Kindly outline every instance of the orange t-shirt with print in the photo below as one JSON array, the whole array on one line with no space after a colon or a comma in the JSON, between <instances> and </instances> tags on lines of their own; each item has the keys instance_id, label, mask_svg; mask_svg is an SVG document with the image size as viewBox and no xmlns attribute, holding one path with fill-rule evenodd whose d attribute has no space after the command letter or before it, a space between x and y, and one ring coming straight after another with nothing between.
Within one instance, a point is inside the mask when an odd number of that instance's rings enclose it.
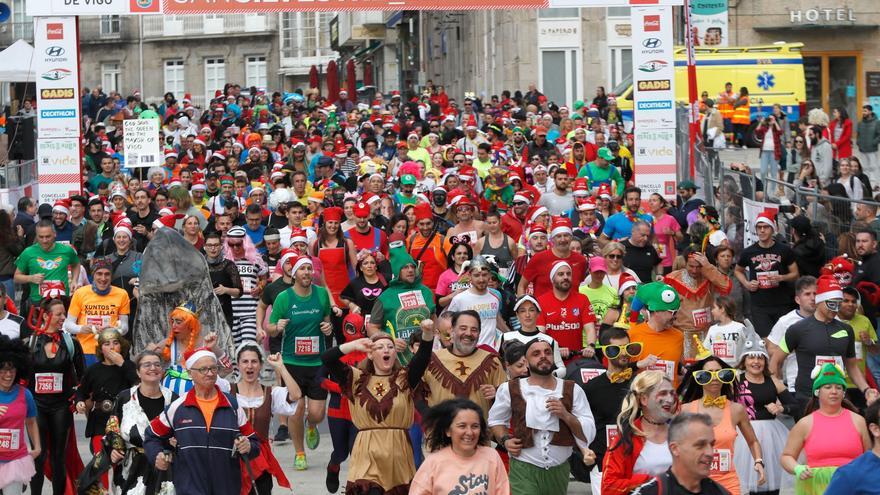
<instances>
[{"instance_id":1,"label":"orange t-shirt with print","mask_svg":"<svg viewBox=\"0 0 880 495\"><path fill-rule=\"evenodd\" d=\"M112 286L109 294L102 296L96 294L91 286L85 286L77 290L72 297L68 314L77 316L76 325L93 325L101 327L112 327L116 326L120 315L130 315L130 300L126 290ZM95 354L98 345L95 335L90 331L84 331L76 336L82 347L84 354Z\"/></svg>"},{"instance_id":2,"label":"orange t-shirt with print","mask_svg":"<svg viewBox=\"0 0 880 495\"><path fill-rule=\"evenodd\" d=\"M679 380L678 370L682 362L684 338L683 334L679 329L671 327L659 332L651 328L647 323L631 324L629 332L630 342L642 342L642 352L636 359L641 360L650 355L658 356L658 361L652 369L664 372L677 388Z\"/></svg>"}]
</instances>

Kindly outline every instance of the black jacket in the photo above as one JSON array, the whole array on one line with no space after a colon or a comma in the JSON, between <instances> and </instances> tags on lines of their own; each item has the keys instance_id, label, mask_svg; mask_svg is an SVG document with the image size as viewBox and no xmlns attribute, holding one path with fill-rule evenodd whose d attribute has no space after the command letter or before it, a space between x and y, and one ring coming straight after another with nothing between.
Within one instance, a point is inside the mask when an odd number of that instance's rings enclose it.
<instances>
[{"instance_id":1,"label":"black jacket","mask_svg":"<svg viewBox=\"0 0 880 495\"><path fill-rule=\"evenodd\" d=\"M796 258L796 262L800 276L809 275L819 278L820 270L826 261L825 244L819 237L809 237L792 246Z\"/></svg>"}]
</instances>

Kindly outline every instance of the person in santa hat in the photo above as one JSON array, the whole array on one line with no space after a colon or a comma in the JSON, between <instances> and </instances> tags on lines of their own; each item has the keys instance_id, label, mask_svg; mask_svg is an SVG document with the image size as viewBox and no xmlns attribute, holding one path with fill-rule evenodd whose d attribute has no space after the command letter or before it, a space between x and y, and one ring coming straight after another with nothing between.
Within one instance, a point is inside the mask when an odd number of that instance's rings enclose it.
<instances>
[{"instance_id":1,"label":"person in santa hat","mask_svg":"<svg viewBox=\"0 0 880 495\"><path fill-rule=\"evenodd\" d=\"M455 143L456 148L460 150L472 159L476 157L478 146L484 143L488 143L488 141L483 135L479 133L476 117L472 114L464 120L462 123L465 129L465 135Z\"/></svg>"},{"instance_id":2,"label":"person in santa hat","mask_svg":"<svg viewBox=\"0 0 880 495\"><path fill-rule=\"evenodd\" d=\"M458 201L453 205L457 222L454 227L448 230L444 244L444 249L448 250L450 249L453 238L465 238L462 236L467 236L467 242L474 248L480 238L482 238L486 231L486 227L484 222L475 218L478 213L477 205L467 196L462 195Z\"/></svg>"},{"instance_id":3,"label":"person in santa hat","mask_svg":"<svg viewBox=\"0 0 880 495\"><path fill-rule=\"evenodd\" d=\"M870 388L860 367L855 348L857 339L851 326L837 319L841 304L844 298L842 288L833 276L823 275L818 279L815 299L816 303L816 310L812 317L805 318L789 327L779 345L780 352L774 353L771 360L771 370L780 369L780 363L790 354L794 354L798 365L798 371L795 383L795 397L801 404L801 412L813 396L811 373L814 367L829 363L835 364L841 369L846 369L848 383L847 397L857 404L871 403L879 397L877 390Z\"/></svg>"},{"instance_id":4,"label":"person in santa hat","mask_svg":"<svg viewBox=\"0 0 880 495\"><path fill-rule=\"evenodd\" d=\"M554 217L552 221L552 227L550 232L551 248L535 255L530 259L517 288L517 295L527 294L529 283L533 286L531 293L539 296L552 290L552 280L550 276L550 272L554 264L558 261L566 261L571 268L573 284L580 285L587 275L587 261L584 255L571 251L572 232L571 221L564 217Z\"/></svg>"},{"instance_id":5,"label":"person in santa hat","mask_svg":"<svg viewBox=\"0 0 880 495\"><path fill-rule=\"evenodd\" d=\"M69 222L71 201L67 199L56 200L52 208L52 221L56 236L56 241L70 245L73 236L74 226Z\"/></svg>"},{"instance_id":6,"label":"person in santa hat","mask_svg":"<svg viewBox=\"0 0 880 495\"><path fill-rule=\"evenodd\" d=\"M444 241L441 234L435 229L434 216L429 203L419 203L415 208L416 230L409 237L406 242L406 249L415 260L422 268L422 283L428 287L436 287L439 277L447 267L447 261L446 252L443 247Z\"/></svg>"},{"instance_id":7,"label":"person in santa hat","mask_svg":"<svg viewBox=\"0 0 880 495\"><path fill-rule=\"evenodd\" d=\"M794 298L793 284L799 277L799 271L793 250L787 245L777 242L774 238L776 231L775 214L768 212L761 212L754 223L758 241L742 250L734 275L751 294L751 319L756 331L762 338L768 335L775 322L791 309ZM807 369L813 369L811 364Z\"/></svg>"}]
</instances>

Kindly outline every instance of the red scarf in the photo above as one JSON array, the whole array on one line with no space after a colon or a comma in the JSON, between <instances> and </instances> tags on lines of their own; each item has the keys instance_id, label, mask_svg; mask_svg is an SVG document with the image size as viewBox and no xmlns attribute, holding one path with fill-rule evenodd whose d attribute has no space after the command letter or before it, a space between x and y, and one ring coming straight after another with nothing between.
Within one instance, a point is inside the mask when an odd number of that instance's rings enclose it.
<instances>
[{"instance_id":1,"label":"red scarf","mask_svg":"<svg viewBox=\"0 0 880 495\"><path fill-rule=\"evenodd\" d=\"M57 345L61 338L61 332L57 331L52 333L47 332L45 328L36 330L36 335L43 335L47 336L51 339L52 343L52 352L55 353L57 352Z\"/></svg>"}]
</instances>

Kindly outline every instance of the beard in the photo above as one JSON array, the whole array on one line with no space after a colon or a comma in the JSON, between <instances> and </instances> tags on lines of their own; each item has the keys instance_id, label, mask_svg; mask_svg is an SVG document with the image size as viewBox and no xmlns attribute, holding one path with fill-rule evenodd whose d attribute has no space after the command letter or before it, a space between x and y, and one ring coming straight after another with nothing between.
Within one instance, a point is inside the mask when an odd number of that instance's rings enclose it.
<instances>
[{"instance_id":1,"label":"beard","mask_svg":"<svg viewBox=\"0 0 880 495\"><path fill-rule=\"evenodd\" d=\"M537 365L529 365L530 374L540 376L547 376L551 375L554 369L552 364L542 359Z\"/></svg>"}]
</instances>

